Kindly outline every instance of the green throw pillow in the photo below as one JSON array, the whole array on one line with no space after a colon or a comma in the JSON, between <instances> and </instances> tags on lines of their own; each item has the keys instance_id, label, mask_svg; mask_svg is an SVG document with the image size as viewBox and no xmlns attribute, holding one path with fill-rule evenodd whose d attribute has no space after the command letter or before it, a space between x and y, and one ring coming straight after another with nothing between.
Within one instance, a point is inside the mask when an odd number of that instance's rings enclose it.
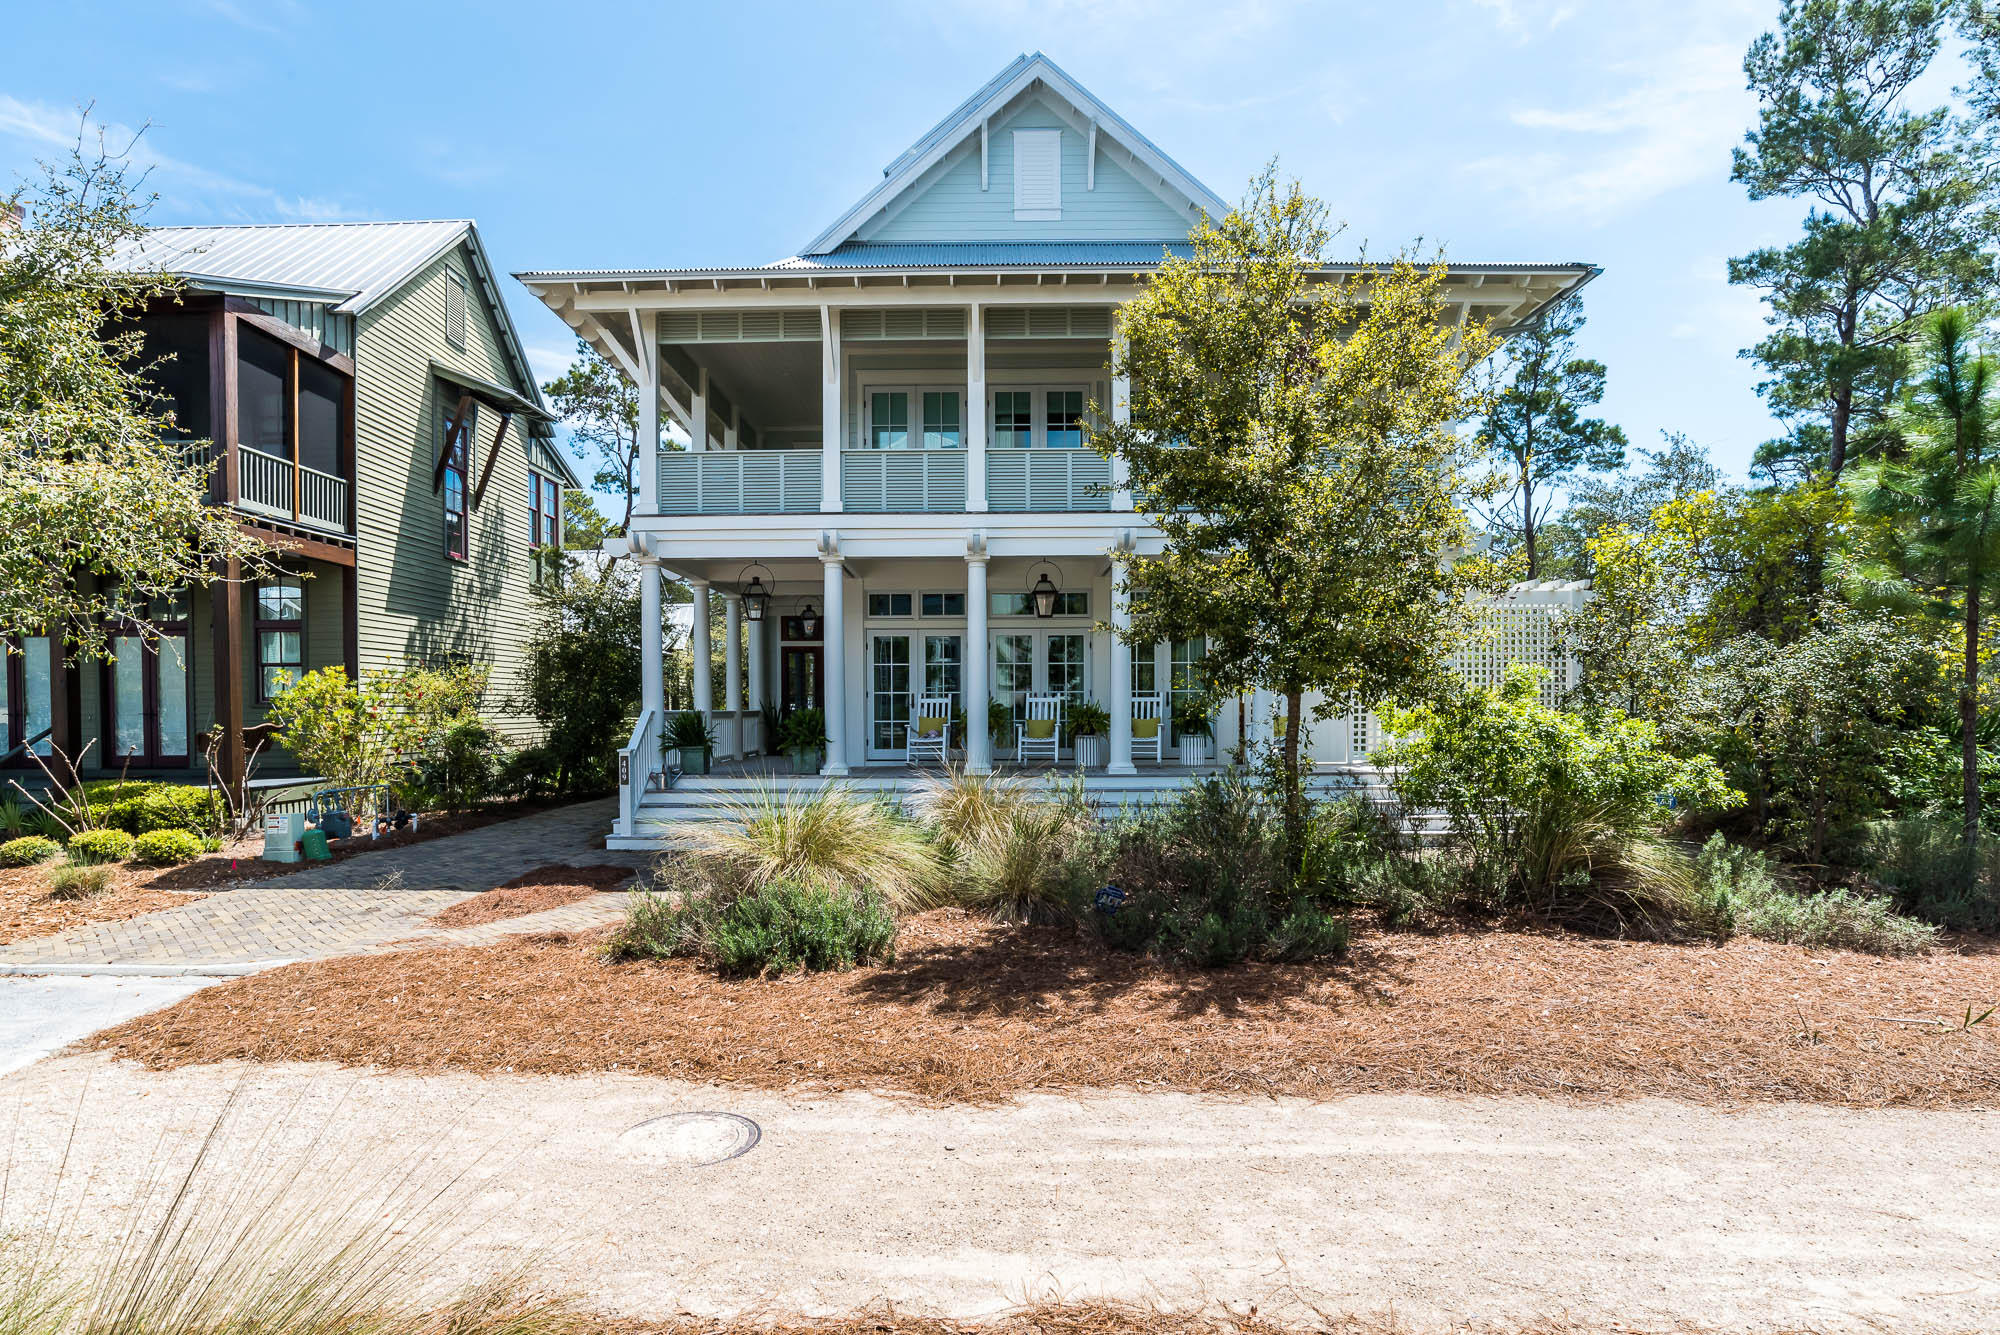
<instances>
[{"instance_id":1,"label":"green throw pillow","mask_svg":"<svg viewBox=\"0 0 2000 1335\"><path fill-rule=\"evenodd\" d=\"M940 717L921 716L918 721L918 736L923 737L930 737L939 735L944 729L946 720Z\"/></svg>"},{"instance_id":2,"label":"green throw pillow","mask_svg":"<svg viewBox=\"0 0 2000 1335\"><path fill-rule=\"evenodd\" d=\"M1046 740L1052 738L1055 732L1055 719L1036 719L1027 721L1025 725L1027 738L1034 740Z\"/></svg>"},{"instance_id":3,"label":"green throw pillow","mask_svg":"<svg viewBox=\"0 0 2000 1335\"><path fill-rule=\"evenodd\" d=\"M1150 740L1158 735L1160 719L1156 718L1139 718L1132 721L1132 735L1135 739Z\"/></svg>"}]
</instances>

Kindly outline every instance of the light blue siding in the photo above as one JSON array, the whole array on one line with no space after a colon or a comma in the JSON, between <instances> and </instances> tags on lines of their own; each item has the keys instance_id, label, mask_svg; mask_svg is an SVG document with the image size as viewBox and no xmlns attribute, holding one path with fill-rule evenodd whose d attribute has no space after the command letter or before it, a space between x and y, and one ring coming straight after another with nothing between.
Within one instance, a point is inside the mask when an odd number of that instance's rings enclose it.
<instances>
[{"instance_id":1,"label":"light blue siding","mask_svg":"<svg viewBox=\"0 0 2000 1335\"><path fill-rule=\"evenodd\" d=\"M883 242L1009 240L1183 240L1195 218L1182 215L1111 159L1100 144L1094 190L1085 190L1087 138L1037 98L1008 119L995 123L990 134L989 190L980 190L980 160L977 135L926 180L912 187L918 194L885 220L879 216L859 230L861 240ZM1062 130L1062 219L1048 221L1015 221L1013 206L1013 129L1058 128Z\"/></svg>"}]
</instances>

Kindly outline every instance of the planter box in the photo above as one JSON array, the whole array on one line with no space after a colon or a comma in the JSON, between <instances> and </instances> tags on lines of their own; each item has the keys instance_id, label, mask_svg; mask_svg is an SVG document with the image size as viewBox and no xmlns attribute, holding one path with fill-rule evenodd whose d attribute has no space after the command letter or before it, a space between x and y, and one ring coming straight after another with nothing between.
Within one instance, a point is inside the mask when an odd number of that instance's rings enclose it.
<instances>
[{"instance_id":1,"label":"planter box","mask_svg":"<svg viewBox=\"0 0 2000 1335\"><path fill-rule=\"evenodd\" d=\"M1085 735L1079 734L1072 740L1076 764L1079 769L1100 768L1107 764L1106 757L1107 739L1098 735Z\"/></svg>"},{"instance_id":2,"label":"planter box","mask_svg":"<svg viewBox=\"0 0 2000 1335\"><path fill-rule=\"evenodd\" d=\"M794 748L789 753L792 773L798 775L815 775L822 769L824 753L821 749Z\"/></svg>"},{"instance_id":3,"label":"planter box","mask_svg":"<svg viewBox=\"0 0 2000 1335\"><path fill-rule=\"evenodd\" d=\"M707 775L710 771L712 749L704 746L692 748L678 748L676 753L678 758L678 767L684 775Z\"/></svg>"},{"instance_id":4,"label":"planter box","mask_svg":"<svg viewBox=\"0 0 2000 1335\"><path fill-rule=\"evenodd\" d=\"M1201 765L1206 760L1206 745L1207 739L1196 735L1183 735L1178 742L1179 763L1183 766L1192 767Z\"/></svg>"}]
</instances>

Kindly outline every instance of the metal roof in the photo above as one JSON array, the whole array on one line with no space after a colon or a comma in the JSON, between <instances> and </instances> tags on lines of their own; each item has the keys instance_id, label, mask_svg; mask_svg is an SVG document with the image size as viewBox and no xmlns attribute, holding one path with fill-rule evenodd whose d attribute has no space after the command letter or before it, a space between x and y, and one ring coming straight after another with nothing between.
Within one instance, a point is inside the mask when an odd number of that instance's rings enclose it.
<instances>
[{"instance_id":1,"label":"metal roof","mask_svg":"<svg viewBox=\"0 0 2000 1335\"><path fill-rule=\"evenodd\" d=\"M114 268L159 270L179 275L198 285L226 288L239 284L263 293L292 295L301 300L334 301L336 313L359 314L396 289L403 281L460 241L474 225L467 220L161 227L122 245L111 260Z\"/></svg>"},{"instance_id":2,"label":"metal roof","mask_svg":"<svg viewBox=\"0 0 2000 1335\"><path fill-rule=\"evenodd\" d=\"M1165 252L1184 257L1193 254L1189 243L1135 242L993 242L918 242L888 243L850 242L823 254L793 256L764 267L776 270L828 270L894 268L982 267L1127 266L1149 268L1159 265Z\"/></svg>"}]
</instances>

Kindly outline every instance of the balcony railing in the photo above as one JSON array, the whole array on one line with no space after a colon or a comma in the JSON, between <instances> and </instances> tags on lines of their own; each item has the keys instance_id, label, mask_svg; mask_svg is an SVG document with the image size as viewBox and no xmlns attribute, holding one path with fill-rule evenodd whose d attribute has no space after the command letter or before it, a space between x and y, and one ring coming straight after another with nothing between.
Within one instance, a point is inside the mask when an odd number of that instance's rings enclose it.
<instances>
[{"instance_id":1,"label":"balcony railing","mask_svg":"<svg viewBox=\"0 0 2000 1335\"><path fill-rule=\"evenodd\" d=\"M966 458L964 450L847 450L842 453L842 504L847 511L887 513L962 513L967 509Z\"/></svg>"},{"instance_id":2,"label":"balcony railing","mask_svg":"<svg viewBox=\"0 0 2000 1335\"><path fill-rule=\"evenodd\" d=\"M819 449L735 451L669 452L659 455L658 482L658 513L672 515L743 514L818 512L822 497L822 461Z\"/></svg>"},{"instance_id":3,"label":"balcony railing","mask_svg":"<svg viewBox=\"0 0 2000 1335\"><path fill-rule=\"evenodd\" d=\"M348 480L304 466L295 467L291 460L247 446L238 446L238 505L244 509L335 532L347 532Z\"/></svg>"},{"instance_id":4,"label":"balcony railing","mask_svg":"<svg viewBox=\"0 0 2000 1335\"><path fill-rule=\"evenodd\" d=\"M1110 462L1091 450L994 450L986 455L988 510L999 512L1044 512L1107 511L1111 509Z\"/></svg>"}]
</instances>

